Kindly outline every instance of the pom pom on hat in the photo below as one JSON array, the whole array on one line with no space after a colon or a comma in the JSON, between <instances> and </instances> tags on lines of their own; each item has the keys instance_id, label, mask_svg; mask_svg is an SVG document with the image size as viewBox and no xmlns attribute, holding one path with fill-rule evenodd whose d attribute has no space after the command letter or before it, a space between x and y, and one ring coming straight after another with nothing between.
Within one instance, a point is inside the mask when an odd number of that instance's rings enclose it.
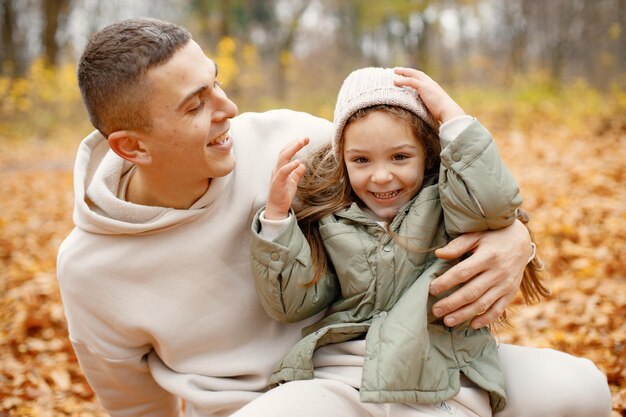
<instances>
[{"instance_id":1,"label":"pom pom on hat","mask_svg":"<svg viewBox=\"0 0 626 417\"><path fill-rule=\"evenodd\" d=\"M354 71L345 79L339 92L334 114L334 132L332 143L334 154L337 159L339 146L347 120L358 110L373 106L382 105L398 106L414 113L437 132L439 125L417 94L415 90L409 87L400 87L395 85L393 81L398 75L394 73L393 69L369 67Z\"/></svg>"}]
</instances>

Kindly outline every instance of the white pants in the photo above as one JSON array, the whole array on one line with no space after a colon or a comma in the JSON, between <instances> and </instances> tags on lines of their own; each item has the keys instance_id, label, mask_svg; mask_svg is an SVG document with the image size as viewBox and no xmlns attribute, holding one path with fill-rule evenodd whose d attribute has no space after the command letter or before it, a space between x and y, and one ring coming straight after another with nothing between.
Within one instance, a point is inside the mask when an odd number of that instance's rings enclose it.
<instances>
[{"instance_id":1,"label":"white pants","mask_svg":"<svg viewBox=\"0 0 626 417\"><path fill-rule=\"evenodd\" d=\"M575 357L555 350L530 348L511 345L500 345L499 353L506 377L507 407L494 416L499 417L609 417L611 413L611 397L605 376L588 360ZM458 396L437 407L432 405L376 404L360 402L358 390L343 382L329 379L314 379L284 384L262 395L235 413L232 417L420 417L444 417L477 416L481 411L475 409L464 399Z\"/></svg>"}]
</instances>

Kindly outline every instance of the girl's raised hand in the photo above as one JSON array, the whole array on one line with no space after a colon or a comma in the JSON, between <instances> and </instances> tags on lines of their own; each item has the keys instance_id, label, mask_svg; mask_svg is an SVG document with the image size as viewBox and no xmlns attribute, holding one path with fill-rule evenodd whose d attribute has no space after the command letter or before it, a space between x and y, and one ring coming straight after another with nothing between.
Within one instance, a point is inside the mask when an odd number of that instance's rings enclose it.
<instances>
[{"instance_id":1,"label":"girl's raised hand","mask_svg":"<svg viewBox=\"0 0 626 417\"><path fill-rule=\"evenodd\" d=\"M435 118L442 123L444 123L454 118L465 114L462 108L447 94L443 88L425 73L411 68L395 68L394 72L403 77L398 77L394 82L396 86L409 87L415 89L428 109Z\"/></svg>"},{"instance_id":2,"label":"girl's raised hand","mask_svg":"<svg viewBox=\"0 0 626 417\"><path fill-rule=\"evenodd\" d=\"M289 144L281 150L274 171L273 169L268 199L264 214L264 217L269 220L279 220L288 217L290 207L297 190L297 186L305 171L305 166L298 160L292 160L296 153L309 143L309 138L303 138Z\"/></svg>"}]
</instances>

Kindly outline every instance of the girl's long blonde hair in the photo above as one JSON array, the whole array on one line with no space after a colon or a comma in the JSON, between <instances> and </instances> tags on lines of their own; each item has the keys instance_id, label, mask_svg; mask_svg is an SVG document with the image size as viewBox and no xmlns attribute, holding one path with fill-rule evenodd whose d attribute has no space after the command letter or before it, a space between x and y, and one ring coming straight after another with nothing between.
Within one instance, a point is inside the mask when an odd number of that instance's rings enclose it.
<instances>
[{"instance_id":1,"label":"girl's long blonde hair","mask_svg":"<svg viewBox=\"0 0 626 417\"><path fill-rule=\"evenodd\" d=\"M546 271L544 262L540 258L537 251L534 257L527 265L524 271L520 287L522 295L526 304L534 304L540 301L542 296L545 298L551 295L551 291L545 280ZM533 234L528 224L530 220L528 213L524 210L518 209L517 219L521 221L527 229L533 242L534 242Z\"/></svg>"}]
</instances>

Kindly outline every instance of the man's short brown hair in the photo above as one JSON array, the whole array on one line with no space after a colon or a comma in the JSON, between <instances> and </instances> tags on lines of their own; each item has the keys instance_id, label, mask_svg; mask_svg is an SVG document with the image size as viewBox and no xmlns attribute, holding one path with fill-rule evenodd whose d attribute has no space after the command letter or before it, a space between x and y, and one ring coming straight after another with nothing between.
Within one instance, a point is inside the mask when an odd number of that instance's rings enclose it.
<instances>
[{"instance_id":1,"label":"man's short brown hair","mask_svg":"<svg viewBox=\"0 0 626 417\"><path fill-rule=\"evenodd\" d=\"M150 129L151 125L150 115L146 110L146 101L149 94L150 87L145 74L150 68L166 63L174 54L191 40L191 35L186 29L178 25L154 19L143 18L125 20L106 27L94 35L89 41L81 57L78 68L78 81L80 90L92 124L105 136L117 130Z\"/></svg>"}]
</instances>

